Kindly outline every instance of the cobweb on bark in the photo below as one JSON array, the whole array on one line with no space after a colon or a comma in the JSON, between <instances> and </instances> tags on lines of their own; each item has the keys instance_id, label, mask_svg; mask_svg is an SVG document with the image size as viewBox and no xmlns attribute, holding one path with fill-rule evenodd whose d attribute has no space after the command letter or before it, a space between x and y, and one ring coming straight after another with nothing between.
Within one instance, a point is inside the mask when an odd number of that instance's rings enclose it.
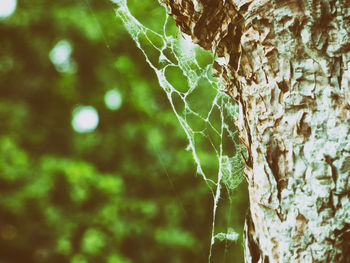
<instances>
[{"instance_id":1,"label":"cobweb on bark","mask_svg":"<svg viewBox=\"0 0 350 263\"><path fill-rule=\"evenodd\" d=\"M230 192L238 186L243 179L243 165L241 161L241 149L237 141L237 135L233 123L238 109L230 97L223 92L224 88L219 79L212 77L212 64L214 59L210 54L191 42L191 38L179 32L175 34L169 33L168 27L173 22L164 9L165 20L161 33L142 25L130 12L126 0L111 0L117 4L116 14L122 21L128 32L144 55L146 60L157 76L161 87L167 95L172 109L185 133L188 140L187 150L192 152L197 168L197 174L201 176L213 193L213 218L211 242L209 256L209 262L214 241L236 241L239 235L230 227L226 233L215 233L215 221L217 208L223 185ZM216 171L206 164L213 155L216 160Z\"/></svg>"}]
</instances>

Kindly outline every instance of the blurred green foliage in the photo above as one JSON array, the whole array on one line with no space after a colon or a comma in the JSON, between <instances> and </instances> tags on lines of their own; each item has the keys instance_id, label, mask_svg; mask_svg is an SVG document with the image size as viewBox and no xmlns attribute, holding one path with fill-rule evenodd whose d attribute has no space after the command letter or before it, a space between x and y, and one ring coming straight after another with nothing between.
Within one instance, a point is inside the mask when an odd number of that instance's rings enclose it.
<instances>
[{"instance_id":1,"label":"blurred green foliage","mask_svg":"<svg viewBox=\"0 0 350 263\"><path fill-rule=\"evenodd\" d=\"M16 12L9 17L0 19L0 263L35 262L67 262L74 263L97 262L117 263L130 262L206 262L210 245L213 201L210 190L200 178L195 176L195 166L190 152L185 151L187 144L185 137L152 71L114 13L113 4L106 0L50 0L23 0L18 2ZM218 212L217 229L224 232L230 227L241 233L247 204L244 184L232 195L224 194ZM130 8L143 24L156 27L164 23L164 10L154 1L135 1L130 1ZM73 111L78 105L89 105L95 108L99 115L99 123L96 131L85 133L76 133L71 124ZM236 243L215 245L213 262L242 262L241 240ZM50 59L50 54L59 41L65 41L72 47L70 60L58 67ZM104 102L105 93L113 89L122 95L122 106L114 111L107 108ZM208 166L216 167L216 160L208 159ZM169 72L176 82L176 75Z\"/></svg>"}]
</instances>

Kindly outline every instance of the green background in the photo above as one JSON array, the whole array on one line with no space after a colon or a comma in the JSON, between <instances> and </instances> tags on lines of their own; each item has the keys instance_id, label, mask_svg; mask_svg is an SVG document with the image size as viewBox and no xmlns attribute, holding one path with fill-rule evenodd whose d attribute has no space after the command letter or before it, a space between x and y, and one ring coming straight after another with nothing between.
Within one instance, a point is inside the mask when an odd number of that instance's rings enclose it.
<instances>
[{"instance_id":1,"label":"green background","mask_svg":"<svg viewBox=\"0 0 350 263\"><path fill-rule=\"evenodd\" d=\"M211 235L213 200L211 191L202 179L196 175L196 167L191 153L185 150L188 142L153 72L115 14L113 3L103 0L19 0L15 14L0 20L0 263L35 262L69 262L74 263L97 262L119 263L126 262L207 262ZM247 205L246 183L230 193L223 191L217 213L216 232L226 232L229 226L241 234ZM128 1L131 12L146 26L157 28L164 22L164 9L153 0L141 1ZM73 130L71 122L74 108L80 105L93 106L99 113L99 124L95 131L79 134ZM212 262L243 262L242 247L242 234L237 242L219 242L214 245ZM48 56L59 40L67 40L72 45L71 64L72 70L59 72ZM120 109L114 111L107 108L104 102L105 93L111 89L118 90L123 99ZM216 167L216 158L207 160L206 166Z\"/></svg>"}]
</instances>

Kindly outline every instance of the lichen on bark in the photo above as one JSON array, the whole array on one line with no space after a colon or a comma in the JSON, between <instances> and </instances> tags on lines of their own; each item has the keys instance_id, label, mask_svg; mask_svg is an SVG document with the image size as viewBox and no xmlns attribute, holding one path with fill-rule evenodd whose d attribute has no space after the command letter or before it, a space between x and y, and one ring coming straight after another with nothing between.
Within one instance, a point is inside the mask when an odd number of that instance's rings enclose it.
<instances>
[{"instance_id":1,"label":"lichen on bark","mask_svg":"<svg viewBox=\"0 0 350 263\"><path fill-rule=\"evenodd\" d=\"M235 121L243 144L247 147L248 155L244 172L249 185L251 219L246 222L245 262L350 262L347 252L349 248L350 204L349 196L350 150L350 2L346 0L304 0L286 1L272 0L161 0L163 4L167 5L180 30L191 37L194 42L213 52L218 58L214 66L215 74L221 78L229 94L238 103L240 111Z\"/></svg>"}]
</instances>

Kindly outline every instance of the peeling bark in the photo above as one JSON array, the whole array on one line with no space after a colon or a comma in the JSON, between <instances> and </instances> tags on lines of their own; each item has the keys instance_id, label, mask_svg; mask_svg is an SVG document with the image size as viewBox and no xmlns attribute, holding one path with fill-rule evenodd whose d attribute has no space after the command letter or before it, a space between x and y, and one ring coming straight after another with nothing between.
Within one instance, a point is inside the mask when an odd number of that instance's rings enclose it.
<instances>
[{"instance_id":1,"label":"peeling bark","mask_svg":"<svg viewBox=\"0 0 350 263\"><path fill-rule=\"evenodd\" d=\"M228 92L239 105L239 115L235 121L242 141L248 150L245 172L249 185L251 219L246 220L245 253L245 262L350 262L347 252L350 248L350 181L350 44L350 2L346 0L291 0L163 0L181 31L191 36L193 41L220 57L214 67L216 75L222 77Z\"/></svg>"}]
</instances>

